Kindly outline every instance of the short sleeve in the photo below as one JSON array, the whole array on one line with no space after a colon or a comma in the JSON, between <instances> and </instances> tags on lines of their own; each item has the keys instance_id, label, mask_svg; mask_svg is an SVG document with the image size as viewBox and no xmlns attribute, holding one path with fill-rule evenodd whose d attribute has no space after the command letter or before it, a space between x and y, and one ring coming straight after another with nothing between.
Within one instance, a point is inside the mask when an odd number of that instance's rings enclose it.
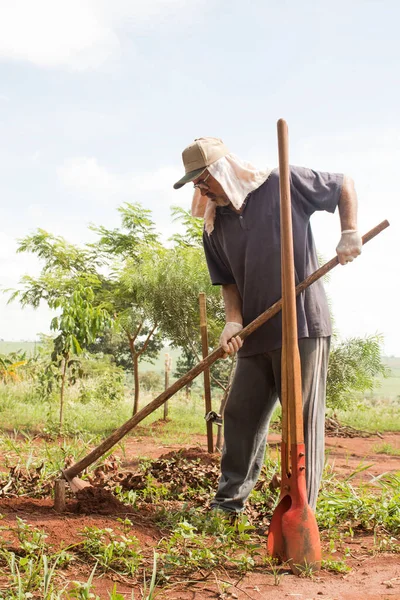
<instances>
[{"instance_id":1,"label":"short sleeve","mask_svg":"<svg viewBox=\"0 0 400 600\"><path fill-rule=\"evenodd\" d=\"M305 212L309 215L316 211L326 211L334 213L339 202L343 183L343 174L322 172L312 170L307 168L299 167L290 167L291 183L292 189L303 206Z\"/></svg>"},{"instance_id":2,"label":"short sleeve","mask_svg":"<svg viewBox=\"0 0 400 600\"><path fill-rule=\"evenodd\" d=\"M217 247L212 235L209 235L205 232L203 232L203 243L205 254L207 264L212 284L215 285L226 285L235 283L235 280L229 267L228 262L224 254L222 249Z\"/></svg>"}]
</instances>

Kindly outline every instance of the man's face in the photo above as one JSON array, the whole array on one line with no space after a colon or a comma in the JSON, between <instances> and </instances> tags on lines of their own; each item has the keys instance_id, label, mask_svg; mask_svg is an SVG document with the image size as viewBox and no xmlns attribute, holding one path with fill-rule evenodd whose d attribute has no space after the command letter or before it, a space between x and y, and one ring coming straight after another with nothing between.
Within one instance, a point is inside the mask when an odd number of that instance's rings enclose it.
<instances>
[{"instance_id":1,"label":"man's face","mask_svg":"<svg viewBox=\"0 0 400 600\"><path fill-rule=\"evenodd\" d=\"M210 200L214 202L219 206L226 206L230 204L230 201L222 187L217 180L213 178L211 174L206 170L198 178L193 181L194 186L198 188L202 196L207 196Z\"/></svg>"}]
</instances>

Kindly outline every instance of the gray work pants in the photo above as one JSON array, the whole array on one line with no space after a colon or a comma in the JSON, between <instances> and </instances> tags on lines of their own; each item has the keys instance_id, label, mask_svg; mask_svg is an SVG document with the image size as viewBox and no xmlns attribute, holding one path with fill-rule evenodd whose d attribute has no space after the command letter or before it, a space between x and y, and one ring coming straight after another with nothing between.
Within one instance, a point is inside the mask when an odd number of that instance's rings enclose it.
<instances>
[{"instance_id":1,"label":"gray work pants","mask_svg":"<svg viewBox=\"0 0 400 600\"><path fill-rule=\"evenodd\" d=\"M279 397L281 385L281 349L238 359L235 373L224 414L224 447L221 460L221 475L216 495L211 503L211 507L233 512L241 511L259 476L263 464L269 423L276 403ZM324 433L326 382L330 343L330 336L321 338L304 338L299 340L299 350L301 362L303 405L304 435L306 450L306 474L308 501L311 508L315 510L316 503L324 465Z\"/></svg>"}]
</instances>

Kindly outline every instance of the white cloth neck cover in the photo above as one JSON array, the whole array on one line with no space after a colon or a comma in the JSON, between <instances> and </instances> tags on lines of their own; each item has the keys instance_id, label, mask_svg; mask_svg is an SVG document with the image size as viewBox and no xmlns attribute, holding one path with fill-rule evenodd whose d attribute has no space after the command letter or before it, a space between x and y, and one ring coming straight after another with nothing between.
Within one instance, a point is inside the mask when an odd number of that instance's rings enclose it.
<instances>
[{"instance_id":1,"label":"white cloth neck cover","mask_svg":"<svg viewBox=\"0 0 400 600\"><path fill-rule=\"evenodd\" d=\"M269 167L263 170L256 169L251 163L242 160L234 154L228 154L210 165L207 168L210 173L218 182L222 187L232 204L239 211L248 194L255 190L267 180L273 168ZM210 235L214 228L214 223L217 206L215 202L201 195L200 189L196 188L193 196L192 205L192 216L204 218L206 232Z\"/></svg>"}]
</instances>

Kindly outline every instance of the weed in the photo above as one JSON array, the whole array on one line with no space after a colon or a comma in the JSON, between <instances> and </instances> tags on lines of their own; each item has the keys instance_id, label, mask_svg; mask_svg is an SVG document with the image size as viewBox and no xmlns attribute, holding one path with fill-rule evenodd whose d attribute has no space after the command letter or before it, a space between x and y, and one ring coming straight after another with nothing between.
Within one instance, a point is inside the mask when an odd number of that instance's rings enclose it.
<instances>
[{"instance_id":1,"label":"weed","mask_svg":"<svg viewBox=\"0 0 400 600\"><path fill-rule=\"evenodd\" d=\"M97 566L97 562L91 572L89 577L87 581L83 583L76 581L73 582L73 587L69 591L69 598L77 600L101 600L98 596L92 592L93 586L93 580Z\"/></svg>"},{"instance_id":2,"label":"weed","mask_svg":"<svg viewBox=\"0 0 400 600\"><path fill-rule=\"evenodd\" d=\"M339 526L346 527L349 532L359 529L372 532L379 528L384 528L387 532L395 534L400 533L400 476L390 475L373 480L374 485L362 484L356 489L351 482L352 474L343 481L338 480L332 471L327 468L317 506L317 521L321 529L335 529Z\"/></svg>"},{"instance_id":3,"label":"weed","mask_svg":"<svg viewBox=\"0 0 400 600\"><path fill-rule=\"evenodd\" d=\"M336 573L344 574L350 572L351 568L344 562L346 561L335 561L330 559L326 559L321 561L321 568L328 571Z\"/></svg>"},{"instance_id":4,"label":"weed","mask_svg":"<svg viewBox=\"0 0 400 600\"><path fill-rule=\"evenodd\" d=\"M382 443L382 444L374 446L373 451L378 454L385 454L395 456L400 456L400 448L396 448L392 445L389 443Z\"/></svg>"},{"instance_id":5,"label":"weed","mask_svg":"<svg viewBox=\"0 0 400 600\"><path fill-rule=\"evenodd\" d=\"M138 538L124 534L118 535L110 528L100 529L96 527L86 527L81 534L84 538L80 551L83 554L95 559L99 565L106 571L111 569L119 572L125 575L134 576L138 569L142 561Z\"/></svg>"},{"instance_id":6,"label":"weed","mask_svg":"<svg viewBox=\"0 0 400 600\"><path fill-rule=\"evenodd\" d=\"M274 578L274 584L275 586L279 586L283 577L285 573L282 570L282 568L279 563L278 559L274 558L270 556L266 556L264 560L266 566L271 572Z\"/></svg>"},{"instance_id":7,"label":"weed","mask_svg":"<svg viewBox=\"0 0 400 600\"><path fill-rule=\"evenodd\" d=\"M315 569L316 571L314 564L309 564L306 560L304 564L298 564L294 565L297 571L298 576L304 578L314 579Z\"/></svg>"},{"instance_id":8,"label":"weed","mask_svg":"<svg viewBox=\"0 0 400 600\"><path fill-rule=\"evenodd\" d=\"M158 556L154 550L153 557L153 564L152 573L150 581L148 591L147 588L147 584L145 570L143 576L144 580L143 591L143 596L144 600L154 600L155 596L156 585L157 565L157 558Z\"/></svg>"}]
</instances>

